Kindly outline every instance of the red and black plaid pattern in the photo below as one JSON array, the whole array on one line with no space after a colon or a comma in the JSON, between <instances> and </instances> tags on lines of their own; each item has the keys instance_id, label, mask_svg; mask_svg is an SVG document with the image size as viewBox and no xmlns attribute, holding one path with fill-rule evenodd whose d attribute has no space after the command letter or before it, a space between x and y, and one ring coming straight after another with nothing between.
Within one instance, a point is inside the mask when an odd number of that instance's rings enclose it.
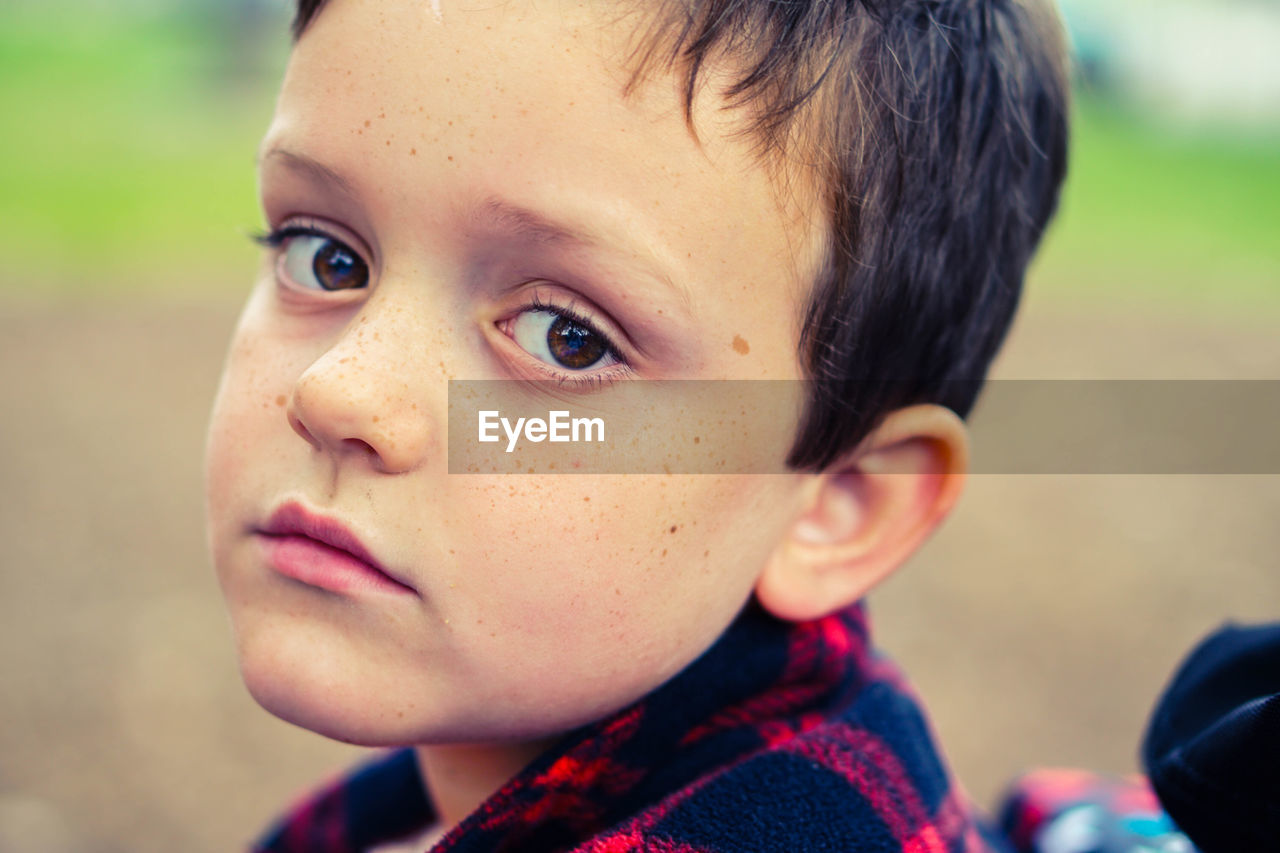
<instances>
[{"instance_id":1,"label":"red and black plaid pattern","mask_svg":"<svg viewBox=\"0 0 1280 853\"><path fill-rule=\"evenodd\" d=\"M746 851L865 851L877 853L980 853L1005 849L981 831L962 798L949 782L924 716L892 666L872 651L861 606L809 624L783 623L752 604L702 657L637 704L570 734L504 786L432 848L435 853L472 853L560 851L698 853ZM261 853L345 853L362 850L426 828L434 818L410 750L391 754L321 791L286 817L255 849Z\"/></svg>"}]
</instances>

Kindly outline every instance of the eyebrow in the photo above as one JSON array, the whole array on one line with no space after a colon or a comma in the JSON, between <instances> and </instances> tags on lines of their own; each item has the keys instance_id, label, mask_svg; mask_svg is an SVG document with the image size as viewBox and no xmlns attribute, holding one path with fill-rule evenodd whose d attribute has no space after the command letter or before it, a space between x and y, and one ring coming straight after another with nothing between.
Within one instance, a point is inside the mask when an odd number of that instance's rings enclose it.
<instances>
[{"instance_id":1,"label":"eyebrow","mask_svg":"<svg viewBox=\"0 0 1280 853\"><path fill-rule=\"evenodd\" d=\"M569 227L558 224L529 210L493 197L480 204L475 213L475 219L481 223L531 241L550 245L573 244L591 247L598 243L594 236L576 231Z\"/></svg>"},{"instance_id":2,"label":"eyebrow","mask_svg":"<svg viewBox=\"0 0 1280 853\"><path fill-rule=\"evenodd\" d=\"M646 250L644 246L625 239L610 238L589 227L559 222L538 212L492 195L472 210L473 224L487 227L533 243L555 247L574 247L597 249L603 246L621 247L623 251L642 259L644 268L655 281L665 286L686 312L691 312L692 301L688 289L673 278L652 251ZM259 164L277 159L287 168L328 186L351 198L359 198L354 184L340 173L314 158L276 145L259 156Z\"/></svg>"},{"instance_id":3,"label":"eyebrow","mask_svg":"<svg viewBox=\"0 0 1280 853\"><path fill-rule=\"evenodd\" d=\"M473 210L473 218L476 223L534 243L556 247L578 247L590 249L606 246L619 246L626 253L642 259L647 272L674 295L687 312L692 302L687 288L677 283L651 251L645 251L643 245L609 237L592 228L557 221L536 211L512 203L497 197L490 197Z\"/></svg>"},{"instance_id":4,"label":"eyebrow","mask_svg":"<svg viewBox=\"0 0 1280 853\"><path fill-rule=\"evenodd\" d=\"M287 168L305 175L320 183L329 185L343 194L354 198L358 195L352 182L328 166L310 157L279 147L274 147L259 156L259 164L272 159L280 159Z\"/></svg>"}]
</instances>

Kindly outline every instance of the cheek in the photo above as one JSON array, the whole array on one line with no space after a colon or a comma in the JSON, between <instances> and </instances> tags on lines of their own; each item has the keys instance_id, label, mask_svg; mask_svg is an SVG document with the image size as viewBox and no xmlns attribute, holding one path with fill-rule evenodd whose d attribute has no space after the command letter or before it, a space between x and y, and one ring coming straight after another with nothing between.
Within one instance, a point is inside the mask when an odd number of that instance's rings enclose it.
<instances>
[{"instance_id":1,"label":"cheek","mask_svg":"<svg viewBox=\"0 0 1280 853\"><path fill-rule=\"evenodd\" d=\"M205 468L206 502L212 536L220 519L232 520L238 513L244 496L256 493L254 479L265 476L268 460L280 448L280 438L291 433L286 412L287 397L292 383L290 367L282 361L279 347L270 344L267 336L258 333L250 323L254 306L252 300L232 339L211 413L206 445Z\"/></svg>"},{"instance_id":2,"label":"cheek","mask_svg":"<svg viewBox=\"0 0 1280 853\"><path fill-rule=\"evenodd\" d=\"M623 667L636 677L634 689L644 693L693 659L721 633L747 598L775 540L778 523L765 508L783 503L766 497L773 489L765 477L744 488L745 478L637 476L631 477L565 476L538 478L514 475L457 494L444 530L466 531L464 540L453 539L461 577L449 579L468 618L485 620L495 641L524 650L523 666L536 668L544 661L551 676L566 666L581 667L585 679Z\"/></svg>"}]
</instances>

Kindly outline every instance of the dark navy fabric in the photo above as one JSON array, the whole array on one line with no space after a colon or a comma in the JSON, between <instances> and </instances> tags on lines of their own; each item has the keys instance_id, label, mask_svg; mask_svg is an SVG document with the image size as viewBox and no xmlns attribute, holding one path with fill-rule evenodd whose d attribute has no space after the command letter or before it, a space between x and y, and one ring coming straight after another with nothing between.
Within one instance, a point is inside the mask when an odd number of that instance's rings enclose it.
<instances>
[{"instance_id":1,"label":"dark navy fabric","mask_svg":"<svg viewBox=\"0 0 1280 853\"><path fill-rule=\"evenodd\" d=\"M1253 627L1226 626L1202 642L1186 660L1159 701L1143 743L1143 759L1152 784L1164 808L1203 853L1235 853L1242 851L1280 850L1280 623Z\"/></svg>"}]
</instances>

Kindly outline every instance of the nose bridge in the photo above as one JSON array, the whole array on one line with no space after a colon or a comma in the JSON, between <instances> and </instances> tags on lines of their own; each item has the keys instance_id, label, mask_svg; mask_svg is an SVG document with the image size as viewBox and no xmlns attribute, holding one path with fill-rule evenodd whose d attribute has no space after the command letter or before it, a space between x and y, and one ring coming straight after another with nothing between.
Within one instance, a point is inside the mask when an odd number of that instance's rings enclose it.
<instances>
[{"instance_id":1,"label":"nose bridge","mask_svg":"<svg viewBox=\"0 0 1280 853\"><path fill-rule=\"evenodd\" d=\"M339 455L368 455L379 470L398 474L421 466L441 439L427 372L419 362L424 356L409 312L389 299L371 298L336 339L300 376L293 391L289 414L296 430L320 449Z\"/></svg>"}]
</instances>

